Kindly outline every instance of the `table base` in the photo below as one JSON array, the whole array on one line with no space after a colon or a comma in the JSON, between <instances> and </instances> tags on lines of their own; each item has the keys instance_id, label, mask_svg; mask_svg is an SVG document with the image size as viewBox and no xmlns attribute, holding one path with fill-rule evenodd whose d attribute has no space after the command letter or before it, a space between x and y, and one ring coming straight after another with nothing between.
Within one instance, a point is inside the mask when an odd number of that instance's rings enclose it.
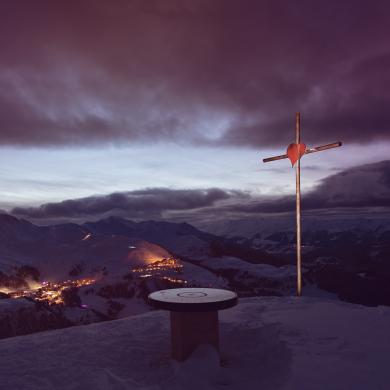
<instances>
[{"instance_id":1,"label":"table base","mask_svg":"<svg viewBox=\"0 0 390 390\"><path fill-rule=\"evenodd\" d=\"M219 336L218 311L197 312L182 312L170 311L171 325L171 336L172 358L178 361L183 361L190 356L193 351L201 344L208 344L213 346L219 351Z\"/></svg>"}]
</instances>

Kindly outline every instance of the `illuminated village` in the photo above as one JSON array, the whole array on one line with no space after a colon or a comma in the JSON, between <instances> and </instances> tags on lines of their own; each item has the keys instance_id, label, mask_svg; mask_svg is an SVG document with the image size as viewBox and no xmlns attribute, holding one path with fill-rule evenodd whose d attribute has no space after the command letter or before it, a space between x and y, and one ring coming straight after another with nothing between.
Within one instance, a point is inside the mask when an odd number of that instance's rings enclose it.
<instances>
[{"instance_id":1,"label":"illuminated village","mask_svg":"<svg viewBox=\"0 0 390 390\"><path fill-rule=\"evenodd\" d=\"M43 282L40 287L36 287L32 289L14 291L7 294L12 298L20 298L25 297L30 298L37 301L42 301L46 302L50 305L60 305L64 304L63 296L62 292L73 287L74 288L90 285L96 282L96 279L90 278L83 278L85 279L73 280L65 280L67 281L53 283L49 282Z\"/></svg>"},{"instance_id":2,"label":"illuminated village","mask_svg":"<svg viewBox=\"0 0 390 390\"><path fill-rule=\"evenodd\" d=\"M183 267L183 264L178 260L172 257L171 258L159 260L148 264L144 266L137 267L132 269L132 273L141 278L149 278L151 277L160 279L179 285L184 285L188 282L181 277L176 277L176 275L181 275Z\"/></svg>"},{"instance_id":3,"label":"illuminated village","mask_svg":"<svg viewBox=\"0 0 390 390\"><path fill-rule=\"evenodd\" d=\"M61 281L55 282L49 282L45 281L41 283L37 282L32 283L29 288L14 290L4 289L0 290L12 298L29 298L38 301L46 302L50 305L65 305L63 292L72 288L77 288L91 285L97 282L98 278L87 277L82 279ZM134 276L142 279L151 278L158 280L162 280L173 285L184 285L188 282L181 277L183 265L178 259L172 258L163 259L152 262L142 266L135 267L130 270Z\"/></svg>"}]
</instances>

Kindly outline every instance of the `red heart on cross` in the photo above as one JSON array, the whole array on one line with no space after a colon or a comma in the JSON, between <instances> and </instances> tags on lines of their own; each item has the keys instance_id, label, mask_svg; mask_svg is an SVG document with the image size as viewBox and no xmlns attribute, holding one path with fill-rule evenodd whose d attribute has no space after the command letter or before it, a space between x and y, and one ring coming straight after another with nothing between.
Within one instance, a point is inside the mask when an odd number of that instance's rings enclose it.
<instances>
[{"instance_id":1,"label":"red heart on cross","mask_svg":"<svg viewBox=\"0 0 390 390\"><path fill-rule=\"evenodd\" d=\"M302 143L296 144L297 143L293 143L288 146L287 151L287 155L290 160L292 164L293 167L297 161L305 154L306 149L306 145Z\"/></svg>"}]
</instances>

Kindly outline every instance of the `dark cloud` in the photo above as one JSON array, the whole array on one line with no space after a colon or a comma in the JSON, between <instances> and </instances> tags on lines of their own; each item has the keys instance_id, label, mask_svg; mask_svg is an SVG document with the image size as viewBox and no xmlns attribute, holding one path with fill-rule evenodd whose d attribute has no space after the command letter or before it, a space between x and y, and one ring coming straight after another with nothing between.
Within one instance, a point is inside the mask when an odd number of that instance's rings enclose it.
<instances>
[{"instance_id":1,"label":"dark cloud","mask_svg":"<svg viewBox=\"0 0 390 390\"><path fill-rule=\"evenodd\" d=\"M0 107L1 143L13 145L77 145L107 142L155 142L159 140L172 140L197 144L259 146L291 142L294 110L301 110L303 114L303 129L307 143L336 141L359 142L390 137L389 89L390 83L390 51L387 38L390 34L388 1L349 0L338 2L321 1L193 0L122 0L110 1L76 0L61 1L39 0L31 1L16 0L0 2Z\"/></svg>"},{"instance_id":2,"label":"dark cloud","mask_svg":"<svg viewBox=\"0 0 390 390\"><path fill-rule=\"evenodd\" d=\"M105 196L94 196L80 199L68 200L62 202L44 204L39 207L21 208L15 208L10 212L16 216L36 220L50 220L57 219L68 220L72 219L83 220L90 218L98 219L104 216L113 215L136 219L164 218L191 222L218 219L227 219L245 215L262 214L290 213L295 210L295 196L273 197L255 197L243 192L222 190L217 188L202 190L176 190L160 188L153 188L122 193L116 193ZM327 213L333 210L359 210L359 212L376 208L390 209L390 160L372 164L364 165L346 170L325 178L315 189L310 192L302 194L302 207L305 212Z\"/></svg>"},{"instance_id":3,"label":"dark cloud","mask_svg":"<svg viewBox=\"0 0 390 390\"><path fill-rule=\"evenodd\" d=\"M122 193L115 193L104 196L93 196L85 198L68 200L57 203L49 203L36 207L24 208L18 207L13 209L11 213L18 216L34 219L54 219L61 218L76 219L92 217L101 217L107 215L119 215L132 218L161 218L164 212L169 211L180 211L184 210L189 211L195 209L214 205L216 202L244 195L236 191L226 191L219 189L191 190L175 190L160 188L153 188Z\"/></svg>"},{"instance_id":4,"label":"dark cloud","mask_svg":"<svg viewBox=\"0 0 390 390\"><path fill-rule=\"evenodd\" d=\"M311 192L302 194L302 207L305 211L316 210L330 210L340 208L349 209L383 207L384 208L390 208L390 160L377 163L355 167L330 176L326 178ZM290 212L295 210L295 196L287 196L283 197L273 197L258 199L253 199L248 203L231 206L229 208L231 213L273 213Z\"/></svg>"}]
</instances>

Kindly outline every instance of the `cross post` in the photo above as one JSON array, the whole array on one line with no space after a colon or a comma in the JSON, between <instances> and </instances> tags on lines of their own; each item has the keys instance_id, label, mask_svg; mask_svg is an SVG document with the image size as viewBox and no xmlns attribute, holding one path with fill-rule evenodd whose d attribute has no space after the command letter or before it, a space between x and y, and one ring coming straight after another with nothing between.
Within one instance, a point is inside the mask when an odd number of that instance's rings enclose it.
<instances>
[{"instance_id":1,"label":"cross post","mask_svg":"<svg viewBox=\"0 0 390 390\"><path fill-rule=\"evenodd\" d=\"M312 148L307 148L306 145L300 142L301 124L301 119L300 114L298 111L295 116L295 144L290 144L287 149L287 154L275 156L263 159L263 163L289 158L293 167L295 164L296 178L296 244L297 266L297 296L302 296L302 270L301 247L301 201L300 178L300 160L303 155L326 150L329 149L342 146L341 141Z\"/></svg>"},{"instance_id":2,"label":"cross post","mask_svg":"<svg viewBox=\"0 0 390 390\"><path fill-rule=\"evenodd\" d=\"M300 159L298 159L296 166L296 238L297 260L297 296L301 296L302 289L301 258L301 207L300 184ZM296 139L296 144L300 146L300 114L299 111L296 115L295 125Z\"/></svg>"}]
</instances>

